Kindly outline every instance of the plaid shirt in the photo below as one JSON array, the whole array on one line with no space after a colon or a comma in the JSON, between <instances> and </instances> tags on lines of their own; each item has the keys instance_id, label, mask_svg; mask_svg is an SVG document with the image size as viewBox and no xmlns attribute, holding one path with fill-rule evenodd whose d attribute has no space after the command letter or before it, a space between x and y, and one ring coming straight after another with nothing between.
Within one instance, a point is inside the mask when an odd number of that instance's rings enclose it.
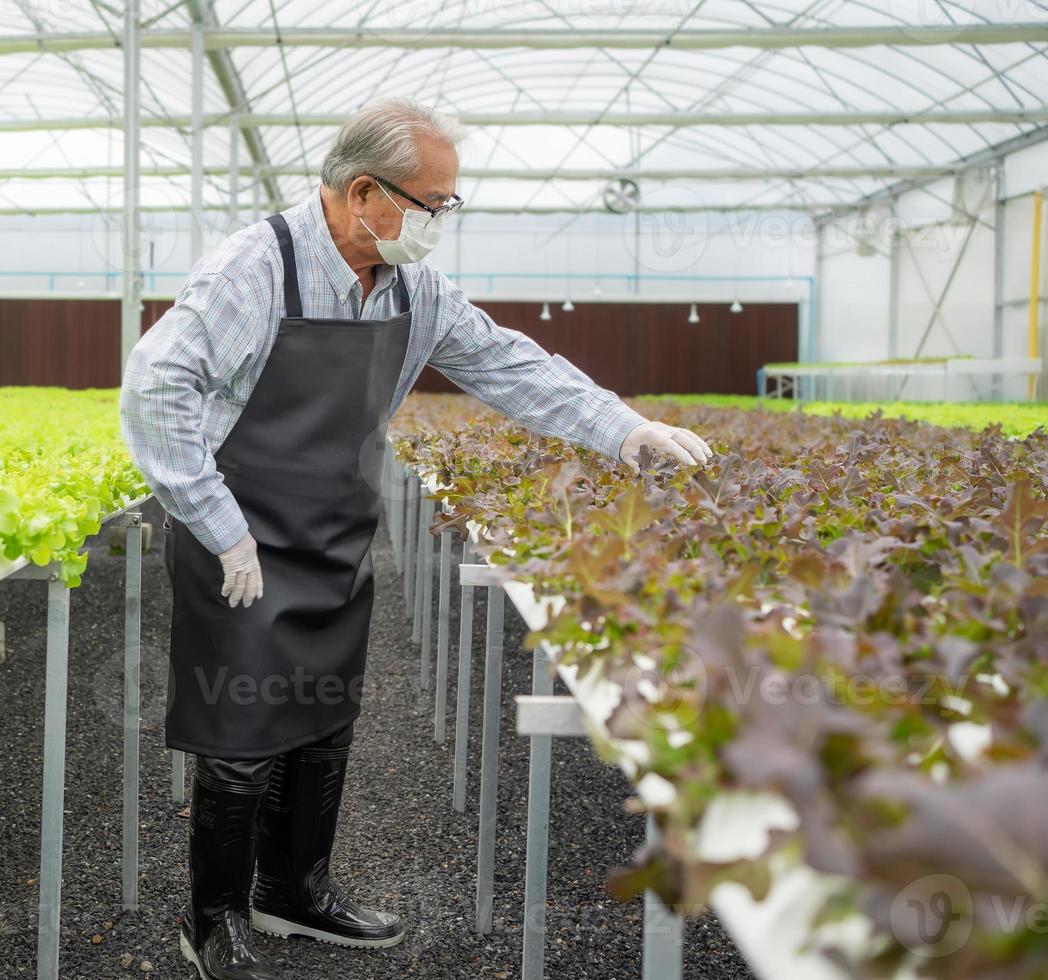
<instances>
[{"instance_id":1,"label":"plaid shirt","mask_svg":"<svg viewBox=\"0 0 1048 980\"><path fill-rule=\"evenodd\" d=\"M217 555L233 546L249 527L213 458L244 408L272 348L283 311L283 269L275 236L268 222L259 221L233 233L194 265L174 305L139 339L126 363L120 398L121 432L130 454L162 506L184 524L208 550ZM405 361L388 413L392 418L427 362L465 391L534 432L564 438L616 460L628 431L647 420L559 355L551 355L520 331L498 326L449 279L423 261L397 267L378 263L375 286L361 308L361 283L334 245L325 220L318 186L306 200L282 212L292 233L304 316L316 318L385 319L397 314L396 274L404 275L411 299L412 321Z\"/></svg>"}]
</instances>

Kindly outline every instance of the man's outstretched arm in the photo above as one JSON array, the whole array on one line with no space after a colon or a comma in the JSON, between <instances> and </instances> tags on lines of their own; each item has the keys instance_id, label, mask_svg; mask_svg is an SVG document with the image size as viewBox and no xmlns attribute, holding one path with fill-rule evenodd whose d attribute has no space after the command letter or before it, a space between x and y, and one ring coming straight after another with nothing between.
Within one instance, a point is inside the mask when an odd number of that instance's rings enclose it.
<instances>
[{"instance_id":1,"label":"man's outstretched arm","mask_svg":"<svg viewBox=\"0 0 1048 980\"><path fill-rule=\"evenodd\" d=\"M703 464L711 453L708 447L695 433L648 420L625 404L615 393L601 386L559 354L552 355L520 331L497 325L486 312L470 304L461 290L439 272L438 296L445 328L427 362L468 393L532 431L565 439L637 468L635 456L642 443L664 451L688 465Z\"/></svg>"}]
</instances>

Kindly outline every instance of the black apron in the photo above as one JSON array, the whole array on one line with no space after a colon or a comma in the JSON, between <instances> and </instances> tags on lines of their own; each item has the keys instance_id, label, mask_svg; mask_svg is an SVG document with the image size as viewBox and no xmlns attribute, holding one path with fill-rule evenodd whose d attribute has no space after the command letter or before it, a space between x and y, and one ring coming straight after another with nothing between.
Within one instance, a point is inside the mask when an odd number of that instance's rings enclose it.
<instances>
[{"instance_id":1,"label":"black apron","mask_svg":"<svg viewBox=\"0 0 1048 980\"><path fill-rule=\"evenodd\" d=\"M410 304L402 273L398 275L402 312L386 320L327 319L303 317L291 234L282 214L267 217L276 232L283 262L285 311L271 351L249 399L214 458L257 543L264 594L250 605L231 607L222 593L222 563L181 522L168 517L164 552L173 593L166 729L167 746L208 756L249 759L272 755L321 739L355 720L359 711L374 590L370 546L378 524L383 453L390 406L405 359L411 323Z\"/></svg>"}]
</instances>

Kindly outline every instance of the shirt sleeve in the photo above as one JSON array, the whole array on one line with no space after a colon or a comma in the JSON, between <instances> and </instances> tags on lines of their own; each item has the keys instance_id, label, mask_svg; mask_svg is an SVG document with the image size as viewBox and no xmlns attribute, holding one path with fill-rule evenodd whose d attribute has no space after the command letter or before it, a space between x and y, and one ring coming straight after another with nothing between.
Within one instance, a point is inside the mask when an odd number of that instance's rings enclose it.
<instances>
[{"instance_id":1,"label":"shirt sleeve","mask_svg":"<svg viewBox=\"0 0 1048 980\"><path fill-rule=\"evenodd\" d=\"M221 272L194 276L174 303L138 341L127 360L120 395L121 432L130 454L154 494L167 511L183 523L208 550L217 555L234 545L249 528L217 465L203 434L202 421L206 396L229 383L255 356L264 324L249 292Z\"/></svg>"},{"instance_id":2,"label":"shirt sleeve","mask_svg":"<svg viewBox=\"0 0 1048 980\"><path fill-rule=\"evenodd\" d=\"M460 388L535 433L563 438L618 461L622 442L633 428L649 420L625 405L615 393L599 385L559 354L551 355L521 331L497 325L487 313L470 303L460 288L438 272L437 294L439 338L427 362Z\"/></svg>"}]
</instances>

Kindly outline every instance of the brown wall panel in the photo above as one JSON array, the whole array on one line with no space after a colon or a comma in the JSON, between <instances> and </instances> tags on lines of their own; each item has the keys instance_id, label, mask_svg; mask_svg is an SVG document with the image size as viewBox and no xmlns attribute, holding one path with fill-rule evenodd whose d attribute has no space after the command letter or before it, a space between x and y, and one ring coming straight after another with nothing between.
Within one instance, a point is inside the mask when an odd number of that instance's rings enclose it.
<instances>
[{"instance_id":1,"label":"brown wall panel","mask_svg":"<svg viewBox=\"0 0 1048 980\"><path fill-rule=\"evenodd\" d=\"M60 386L75 389L91 387L116 387L120 384L119 362L120 356L119 337L120 301L8 299L0 298L0 385Z\"/></svg>"},{"instance_id":2,"label":"brown wall panel","mask_svg":"<svg viewBox=\"0 0 1048 980\"><path fill-rule=\"evenodd\" d=\"M730 312L729 304L699 304L700 324L687 323L689 306L670 303L608 303L578 304L573 312L564 313L558 304L550 304L551 321L539 320L541 304L530 302L478 302L497 324L522 331L550 353L559 353L600 384L623 396L650 393L696 393L754 394L756 387L756 371L765 363L798 360L797 304L780 303L746 304L738 315ZM433 367L425 367L417 385L420 390L453 391L458 389Z\"/></svg>"},{"instance_id":3,"label":"brown wall panel","mask_svg":"<svg viewBox=\"0 0 1048 980\"><path fill-rule=\"evenodd\" d=\"M603 386L621 394L710 392L752 394L755 390L755 372L763 363L798 359L796 304L746 304L740 314L732 314L727 304L700 304L701 323L687 323L688 305L668 303L580 303L571 314L551 303L551 321L539 320L540 304L533 302L477 302L498 324L524 332L550 353L559 353ZM0 299L0 385L56 385L75 389L119 386L119 300ZM428 365L415 385L418 391L456 391L458 387ZM157 321L171 302L151 300L144 302L143 331Z\"/></svg>"}]
</instances>

